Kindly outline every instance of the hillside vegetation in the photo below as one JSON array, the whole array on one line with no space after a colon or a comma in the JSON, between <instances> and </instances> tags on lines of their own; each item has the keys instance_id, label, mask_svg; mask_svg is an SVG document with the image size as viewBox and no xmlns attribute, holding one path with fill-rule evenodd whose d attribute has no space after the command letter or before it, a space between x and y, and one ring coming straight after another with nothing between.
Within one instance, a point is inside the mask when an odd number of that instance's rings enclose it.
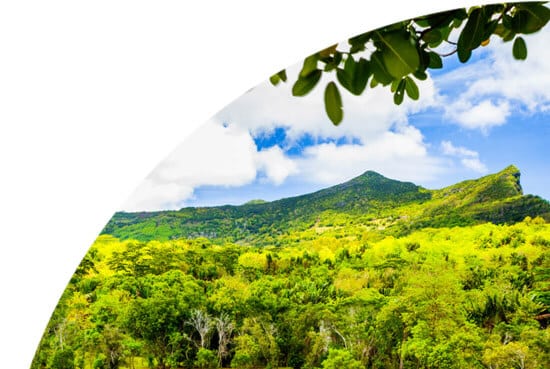
<instances>
[{"instance_id":1,"label":"hillside vegetation","mask_svg":"<svg viewBox=\"0 0 550 369\"><path fill-rule=\"evenodd\" d=\"M509 167L498 173L438 190L428 190L410 183L391 180L371 171L346 183L311 194L272 202L208 208L189 208L169 212L116 214L92 246L77 269L54 312L33 361L32 369L201 368L229 367L236 368L432 368L545 369L550 361L550 231L548 202L536 196L523 196L516 167Z\"/></svg>"},{"instance_id":2,"label":"hillside vegetation","mask_svg":"<svg viewBox=\"0 0 550 369\"><path fill-rule=\"evenodd\" d=\"M383 223L386 234L403 235L426 226L437 227L461 226L492 222L498 224L519 222L526 216L540 216L550 221L550 204L537 196L523 195L519 180L520 172L516 167L510 166L500 172L479 179L466 181L438 190L428 190L409 182L404 182L388 179L375 172L369 171L345 183L309 194L271 202L249 203L239 206L224 206L200 208L184 208L178 211L145 212L139 213L116 213L101 233L113 235L121 239L152 240L205 237L216 240L235 242L251 242L255 244L271 244L274 235L279 235L290 230L304 230L319 222L330 225L336 213L347 222L359 222L372 229L380 229Z\"/></svg>"}]
</instances>

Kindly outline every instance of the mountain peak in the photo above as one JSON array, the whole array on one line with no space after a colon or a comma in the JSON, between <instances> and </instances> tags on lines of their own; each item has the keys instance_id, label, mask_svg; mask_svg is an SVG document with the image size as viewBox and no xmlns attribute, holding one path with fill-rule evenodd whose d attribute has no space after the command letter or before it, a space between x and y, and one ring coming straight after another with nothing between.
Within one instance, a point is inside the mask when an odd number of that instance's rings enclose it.
<instances>
[{"instance_id":1,"label":"mountain peak","mask_svg":"<svg viewBox=\"0 0 550 369\"><path fill-rule=\"evenodd\" d=\"M133 238L140 240L205 237L215 239L230 239L234 242L265 237L266 243L272 242L275 235L297 227L308 227L324 218L336 217L341 221L352 219L374 232L382 230L388 234L399 234L426 227L441 227L462 226L488 222L501 224L519 222L527 216L533 217L540 216L550 221L550 203L536 196L523 195L520 183L520 171L516 166L510 165L499 172L476 179L464 181L439 190L429 190L410 182L404 182L388 178L374 171L368 171L346 182L308 194L267 202L254 200L243 206L226 206L206 208L184 208L178 211L147 213L117 213L102 231L124 239Z\"/></svg>"}]
</instances>

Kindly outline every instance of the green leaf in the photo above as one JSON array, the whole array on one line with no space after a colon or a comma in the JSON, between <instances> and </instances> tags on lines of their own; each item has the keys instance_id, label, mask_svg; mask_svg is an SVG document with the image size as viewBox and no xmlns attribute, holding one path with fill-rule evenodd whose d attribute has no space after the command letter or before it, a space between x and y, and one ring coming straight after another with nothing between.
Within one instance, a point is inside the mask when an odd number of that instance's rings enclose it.
<instances>
[{"instance_id":1,"label":"green leaf","mask_svg":"<svg viewBox=\"0 0 550 369\"><path fill-rule=\"evenodd\" d=\"M520 60L525 60L527 57L527 47L525 42L523 38L522 37L518 37L514 40L513 49L513 55L515 59Z\"/></svg>"},{"instance_id":2,"label":"green leaf","mask_svg":"<svg viewBox=\"0 0 550 369\"><path fill-rule=\"evenodd\" d=\"M441 58L438 54L434 52L430 52L429 55L429 62L428 67L432 69L439 69L443 67L442 59Z\"/></svg>"},{"instance_id":3,"label":"green leaf","mask_svg":"<svg viewBox=\"0 0 550 369\"><path fill-rule=\"evenodd\" d=\"M502 19L502 24L505 28L510 29L512 28L512 17L510 15L506 14L505 14Z\"/></svg>"},{"instance_id":4,"label":"green leaf","mask_svg":"<svg viewBox=\"0 0 550 369\"><path fill-rule=\"evenodd\" d=\"M522 4L517 4L518 11L516 11L512 20L512 30L518 33L530 34L536 32L546 25L546 24L550 19L550 9L538 3L526 3Z\"/></svg>"},{"instance_id":5,"label":"green leaf","mask_svg":"<svg viewBox=\"0 0 550 369\"><path fill-rule=\"evenodd\" d=\"M429 44L441 42L442 40L442 35L440 31L436 28L432 29L427 32L423 34L422 39L425 42Z\"/></svg>"},{"instance_id":6,"label":"green leaf","mask_svg":"<svg viewBox=\"0 0 550 369\"><path fill-rule=\"evenodd\" d=\"M375 77L374 76L371 80L371 82L369 86L371 87L369 88L375 88L379 83Z\"/></svg>"},{"instance_id":7,"label":"green leaf","mask_svg":"<svg viewBox=\"0 0 550 369\"><path fill-rule=\"evenodd\" d=\"M299 77L293 86L292 91L293 96L303 96L310 92L316 85L320 79L322 74L322 71L318 69L308 74L306 77Z\"/></svg>"},{"instance_id":8,"label":"green leaf","mask_svg":"<svg viewBox=\"0 0 550 369\"><path fill-rule=\"evenodd\" d=\"M457 45L457 51L459 60L464 63L470 58L472 50L480 46L481 42L484 40L485 26L488 20L488 17L484 8L477 8L472 11L468 20L459 37Z\"/></svg>"},{"instance_id":9,"label":"green leaf","mask_svg":"<svg viewBox=\"0 0 550 369\"><path fill-rule=\"evenodd\" d=\"M394 94L394 102L396 105L400 105L403 101L404 97L405 84L406 85L405 79L402 79L399 83L399 84Z\"/></svg>"},{"instance_id":10,"label":"green leaf","mask_svg":"<svg viewBox=\"0 0 550 369\"><path fill-rule=\"evenodd\" d=\"M466 19L468 16L467 12L466 11L464 8L460 8L462 9L458 9L453 12L453 16L455 19L462 20Z\"/></svg>"},{"instance_id":11,"label":"green leaf","mask_svg":"<svg viewBox=\"0 0 550 369\"><path fill-rule=\"evenodd\" d=\"M387 71L394 79L398 79L410 73L412 73L420 66L420 57L416 45L411 44L408 34L398 31L385 34L377 33L379 39L383 47L381 51L384 64Z\"/></svg>"},{"instance_id":12,"label":"green leaf","mask_svg":"<svg viewBox=\"0 0 550 369\"><path fill-rule=\"evenodd\" d=\"M325 108L327 115L334 125L338 125L342 121L343 117L342 100L338 88L334 82L329 82L326 87L324 96Z\"/></svg>"},{"instance_id":13,"label":"green leaf","mask_svg":"<svg viewBox=\"0 0 550 369\"><path fill-rule=\"evenodd\" d=\"M507 42L511 41L515 38L516 34L515 32L511 31L510 31L505 35L503 37L503 42Z\"/></svg>"},{"instance_id":14,"label":"green leaf","mask_svg":"<svg viewBox=\"0 0 550 369\"><path fill-rule=\"evenodd\" d=\"M355 61L351 54L348 54L347 58L344 64L344 70L348 76L352 76L354 72L355 68Z\"/></svg>"},{"instance_id":15,"label":"green leaf","mask_svg":"<svg viewBox=\"0 0 550 369\"><path fill-rule=\"evenodd\" d=\"M344 64L344 69L339 68L337 71L337 78L341 85L346 89L352 93L353 87L353 78L356 68L356 64L352 56L353 55L348 54L347 58Z\"/></svg>"},{"instance_id":16,"label":"green leaf","mask_svg":"<svg viewBox=\"0 0 550 369\"><path fill-rule=\"evenodd\" d=\"M393 94L397 89L397 88L399 85L401 81L402 80L395 80L391 83L390 90Z\"/></svg>"},{"instance_id":17,"label":"green leaf","mask_svg":"<svg viewBox=\"0 0 550 369\"><path fill-rule=\"evenodd\" d=\"M392 82L393 78L388 73L382 61L381 53L378 51L371 55L370 64L372 73L377 81L378 82L385 86Z\"/></svg>"},{"instance_id":18,"label":"green leaf","mask_svg":"<svg viewBox=\"0 0 550 369\"><path fill-rule=\"evenodd\" d=\"M498 25L498 21L497 20L493 20L488 23L486 23L482 37L482 41L489 39L490 37L495 31Z\"/></svg>"},{"instance_id":19,"label":"green leaf","mask_svg":"<svg viewBox=\"0 0 550 369\"><path fill-rule=\"evenodd\" d=\"M351 88L350 92L356 95L361 95L366 87L369 76L370 76L369 63L366 59L362 58L355 65L354 73L351 82Z\"/></svg>"},{"instance_id":20,"label":"green leaf","mask_svg":"<svg viewBox=\"0 0 550 369\"><path fill-rule=\"evenodd\" d=\"M269 79L272 85L274 86L278 85L279 81L280 83L280 78L278 74L273 74L275 75L272 75Z\"/></svg>"},{"instance_id":21,"label":"green leaf","mask_svg":"<svg viewBox=\"0 0 550 369\"><path fill-rule=\"evenodd\" d=\"M347 91L351 90L351 83L348 75L345 71L344 69L338 68L336 71L336 73L337 79L341 86L345 88Z\"/></svg>"},{"instance_id":22,"label":"green leaf","mask_svg":"<svg viewBox=\"0 0 550 369\"><path fill-rule=\"evenodd\" d=\"M282 69L284 70L282 70L275 74L270 77L270 81L275 87L281 81L286 82L287 80L286 70Z\"/></svg>"},{"instance_id":23,"label":"green leaf","mask_svg":"<svg viewBox=\"0 0 550 369\"><path fill-rule=\"evenodd\" d=\"M424 71L419 70L413 73L414 77L415 77L419 80L426 80L428 77L425 71Z\"/></svg>"},{"instance_id":24,"label":"green leaf","mask_svg":"<svg viewBox=\"0 0 550 369\"><path fill-rule=\"evenodd\" d=\"M338 44L334 44L334 45L322 50L318 53L321 58L325 58L335 53L337 48Z\"/></svg>"},{"instance_id":25,"label":"green leaf","mask_svg":"<svg viewBox=\"0 0 550 369\"><path fill-rule=\"evenodd\" d=\"M308 76L308 75L316 70L317 70L317 64L318 58L316 54L315 54L308 57L304 60L303 66L300 72L299 76L300 78Z\"/></svg>"},{"instance_id":26,"label":"green leaf","mask_svg":"<svg viewBox=\"0 0 550 369\"><path fill-rule=\"evenodd\" d=\"M418 100L419 98L419 91L418 87L414 81L414 80L407 76L406 78L405 76L405 90L407 94L410 98L414 100Z\"/></svg>"}]
</instances>

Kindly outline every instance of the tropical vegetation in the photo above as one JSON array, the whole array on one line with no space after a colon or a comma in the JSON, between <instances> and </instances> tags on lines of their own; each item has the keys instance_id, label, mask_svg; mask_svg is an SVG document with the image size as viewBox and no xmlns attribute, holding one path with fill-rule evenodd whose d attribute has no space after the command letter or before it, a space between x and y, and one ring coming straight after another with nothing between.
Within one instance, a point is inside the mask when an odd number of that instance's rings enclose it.
<instances>
[{"instance_id":1,"label":"tropical vegetation","mask_svg":"<svg viewBox=\"0 0 550 369\"><path fill-rule=\"evenodd\" d=\"M547 369L550 356L550 204L540 197L522 195L518 169L512 166L495 174L432 191L410 183L395 181L370 171L345 183L315 193L271 202L255 201L246 205L203 208L185 208L178 211L146 213L116 213L79 265L52 316L33 361L32 369L246 368L434 368Z\"/></svg>"}]
</instances>

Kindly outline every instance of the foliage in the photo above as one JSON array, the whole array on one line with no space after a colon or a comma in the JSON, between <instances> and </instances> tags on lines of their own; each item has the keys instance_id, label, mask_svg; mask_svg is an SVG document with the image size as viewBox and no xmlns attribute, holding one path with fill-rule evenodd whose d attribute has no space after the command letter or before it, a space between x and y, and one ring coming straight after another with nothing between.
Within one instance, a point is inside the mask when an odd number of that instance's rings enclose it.
<instances>
[{"instance_id":1,"label":"foliage","mask_svg":"<svg viewBox=\"0 0 550 369\"><path fill-rule=\"evenodd\" d=\"M355 369L363 369L363 366L360 361L356 360L350 352L346 350L340 349L330 349L328 355L327 359L323 363L322 369L338 369L342 368Z\"/></svg>"},{"instance_id":2,"label":"foliage","mask_svg":"<svg viewBox=\"0 0 550 369\"><path fill-rule=\"evenodd\" d=\"M345 183L310 194L263 203L205 208L184 208L178 211L171 211L144 213L116 213L102 232L124 239L130 238L146 241L153 239L164 240L179 238L199 238L203 237L220 244L227 242L245 242L260 245L280 244L288 241L288 237L281 237L285 232L303 230L315 224L319 226L334 225L338 222L350 223L353 218L366 225L369 231L374 230L383 234L401 235L426 226L441 227L476 224L488 221L501 224L522 221L525 216L550 218L550 205L539 197L528 195L523 196L519 181L520 173L516 167L510 166L500 172L475 180L469 180L438 190L428 190L410 183L392 180L370 171ZM130 250L120 255L119 268L128 268L124 263L129 259L153 257L159 264L154 268L168 268L178 250L171 250L163 255L157 254L161 251L150 248L143 254ZM201 270L196 271L208 279L216 275L216 266L201 263ZM140 264L135 264L135 268L143 268ZM250 261L257 266L262 264ZM210 241L205 241L206 248Z\"/></svg>"},{"instance_id":3,"label":"foliage","mask_svg":"<svg viewBox=\"0 0 550 369\"><path fill-rule=\"evenodd\" d=\"M236 368L278 366L330 368L346 362L345 367L420 367L478 367L481 362L494 367L507 367L502 363L524 358L525 367L540 368L550 357L548 319L549 305L539 298L547 289L547 279L537 277L548 273L550 226L539 217L511 225L484 224L451 228L425 228L401 237L386 236L366 243L354 223L290 233L281 237L302 240L278 247L227 244L204 247L206 240L190 240L137 243L101 235L92 248L96 254L95 269L82 276L79 285L70 284L53 316L33 364L37 368L54 368L71 362L77 368L140 367L147 359L157 368L232 366ZM180 249L168 271L151 268L146 263L156 264L155 259L133 260L150 272L143 274L133 266L115 271L114 250L148 249L152 246L161 250ZM202 279L186 266L190 255L206 264L214 263L225 248L237 253L226 266L219 265L219 274L213 279ZM271 266L263 265L252 272L243 255L263 257L270 254ZM95 280L92 290L82 281ZM110 364L113 355L118 362Z\"/></svg>"},{"instance_id":4,"label":"foliage","mask_svg":"<svg viewBox=\"0 0 550 369\"><path fill-rule=\"evenodd\" d=\"M308 200L334 204L355 192L368 193L376 212L364 215L344 206L311 214L316 221L292 216L294 209L281 218L279 234L260 231L233 244L223 233L216 238L185 238L170 240L143 240L121 239L105 233L97 239L70 282L52 316L33 361L33 369L76 368L142 369L147 366L158 369L231 367L354 368L543 368L550 360L550 304L548 298L550 266L550 225L543 217L534 217L529 206L516 208L524 220L505 224L477 221L467 225L447 227L441 219L446 215L445 206L460 209L461 215L490 213L503 204L522 198L518 170L511 167L499 173L430 192L411 184L393 181L372 173L336 187L292 200L303 205ZM271 203L233 210L241 217L249 211L260 219L265 215L258 209ZM407 213L412 221L423 223L404 232L396 232L406 220L398 216Z\"/></svg>"},{"instance_id":5,"label":"foliage","mask_svg":"<svg viewBox=\"0 0 550 369\"><path fill-rule=\"evenodd\" d=\"M412 100L419 100L419 90L416 81L428 79L428 69L439 69L443 67L443 58L457 53L459 62L466 63L470 58L474 50L489 43L491 37L497 37L506 42L513 41L512 53L517 60L524 60L527 56L527 45L520 35L535 33L545 26L550 18L550 10L541 2L522 2L485 5L433 14L400 22L350 38L346 45L333 45L306 58L292 89L293 96L305 96L318 84L323 74L336 74L336 79L327 83L324 95L325 110L332 123L338 125L343 119L342 103L338 85L354 95L362 95L368 87L374 88L380 85L390 88L396 105L402 104L406 94ZM281 81L287 81L286 71L280 71L269 79L275 86ZM452 46L453 50L449 52L443 46Z\"/></svg>"},{"instance_id":6,"label":"foliage","mask_svg":"<svg viewBox=\"0 0 550 369\"><path fill-rule=\"evenodd\" d=\"M204 348L200 348L196 355L196 359L194 364L197 368L204 369L212 369L217 367L218 361L216 355L213 351Z\"/></svg>"}]
</instances>

